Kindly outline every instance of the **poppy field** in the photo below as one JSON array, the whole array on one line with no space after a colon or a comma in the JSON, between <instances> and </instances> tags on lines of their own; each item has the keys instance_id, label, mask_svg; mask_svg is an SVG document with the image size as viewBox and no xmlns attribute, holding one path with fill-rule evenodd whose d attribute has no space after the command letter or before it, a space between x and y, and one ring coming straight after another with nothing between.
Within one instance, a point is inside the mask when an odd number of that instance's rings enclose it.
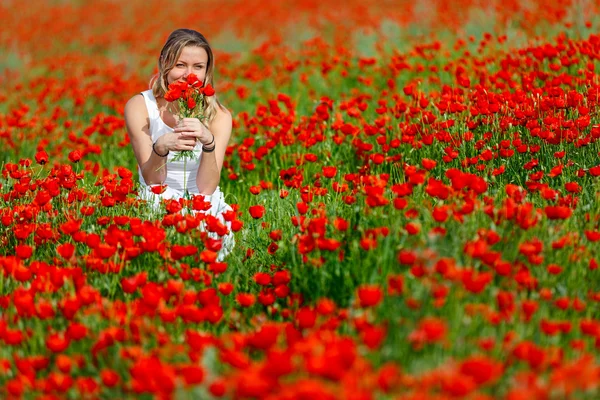
<instances>
[{"instance_id":1,"label":"poppy field","mask_svg":"<svg viewBox=\"0 0 600 400\"><path fill-rule=\"evenodd\" d=\"M0 3L0 13L4 16L0 36L0 398L13 399L383 399L596 399L600 397L600 114L600 5L589 0L374 2L261 1L183 2L174 5L156 1L29 1L27 5L11 0ZM205 34L215 52L215 95L233 114L233 130L219 184L233 210L223 214L227 224L203 212L209 205L202 196L164 202L159 213L138 198L138 171L122 114L127 99L148 88L162 45L170 32L183 26ZM222 242L209 233L224 234L233 231L236 248L223 260L217 259Z\"/></svg>"}]
</instances>

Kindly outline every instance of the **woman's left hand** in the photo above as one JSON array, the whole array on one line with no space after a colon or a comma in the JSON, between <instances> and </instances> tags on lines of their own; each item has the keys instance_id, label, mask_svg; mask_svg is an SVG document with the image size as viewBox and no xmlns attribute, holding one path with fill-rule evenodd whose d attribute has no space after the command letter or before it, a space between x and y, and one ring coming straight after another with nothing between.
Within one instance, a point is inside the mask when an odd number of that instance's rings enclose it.
<instances>
[{"instance_id":1,"label":"woman's left hand","mask_svg":"<svg viewBox=\"0 0 600 400\"><path fill-rule=\"evenodd\" d=\"M179 133L183 136L193 137L197 141L204 145L208 145L213 141L214 137L208 128L197 118L183 118L174 129L174 132Z\"/></svg>"}]
</instances>

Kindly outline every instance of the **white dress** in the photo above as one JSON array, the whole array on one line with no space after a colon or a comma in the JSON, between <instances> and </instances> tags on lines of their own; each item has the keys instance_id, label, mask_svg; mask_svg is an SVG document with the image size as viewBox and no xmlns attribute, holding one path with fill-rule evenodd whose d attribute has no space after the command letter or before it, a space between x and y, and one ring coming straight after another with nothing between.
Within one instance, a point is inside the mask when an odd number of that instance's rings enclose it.
<instances>
[{"instance_id":1,"label":"white dress","mask_svg":"<svg viewBox=\"0 0 600 400\"><path fill-rule=\"evenodd\" d=\"M202 155L202 147L199 143L195 145L196 160L172 161L177 152L170 152L167 158L167 174L164 184L168 187L162 194L154 194L146 183L138 166L140 186L139 197L149 202L156 211L160 210L161 199L178 199L184 197L185 189L190 194L200 194L196 182L197 171ZM235 242L231 228L231 223L224 220L222 213L233 209L224 201L224 196L218 186L212 195L204 195L205 201L210 201L212 206L206 213L213 215L226 225L230 231L227 235L219 237L222 241L222 247L217 258L220 262L233 249ZM153 144L159 137L174 130L161 119L156 100L151 89L141 93L144 98L149 118L149 129ZM216 234L212 233L208 235L217 239Z\"/></svg>"}]
</instances>

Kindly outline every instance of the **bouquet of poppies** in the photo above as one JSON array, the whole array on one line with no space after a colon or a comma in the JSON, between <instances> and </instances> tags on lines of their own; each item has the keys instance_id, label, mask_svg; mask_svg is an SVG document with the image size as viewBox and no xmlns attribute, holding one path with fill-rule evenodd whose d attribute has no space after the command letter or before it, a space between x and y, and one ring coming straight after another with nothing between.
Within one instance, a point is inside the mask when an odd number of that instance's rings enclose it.
<instances>
[{"instance_id":1,"label":"bouquet of poppies","mask_svg":"<svg viewBox=\"0 0 600 400\"><path fill-rule=\"evenodd\" d=\"M184 118L197 118L202 122L206 117L204 113L206 105L206 98L214 95L216 90L209 84L205 86L194 74L190 74L185 81L177 81L170 84L167 92L164 96L165 100L169 102L177 102L178 110L177 118L180 120ZM191 159L195 159L194 151L190 150L180 151L172 160Z\"/></svg>"}]
</instances>

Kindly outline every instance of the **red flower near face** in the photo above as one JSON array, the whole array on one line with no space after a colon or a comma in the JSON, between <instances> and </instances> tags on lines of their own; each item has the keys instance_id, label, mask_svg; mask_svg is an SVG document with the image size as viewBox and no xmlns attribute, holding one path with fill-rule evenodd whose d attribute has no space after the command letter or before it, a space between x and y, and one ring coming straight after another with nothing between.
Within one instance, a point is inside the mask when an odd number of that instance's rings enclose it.
<instances>
[{"instance_id":1,"label":"red flower near face","mask_svg":"<svg viewBox=\"0 0 600 400\"><path fill-rule=\"evenodd\" d=\"M213 87L209 84L203 89L203 94L208 97L213 96L215 93L215 91Z\"/></svg>"},{"instance_id":2,"label":"red flower near face","mask_svg":"<svg viewBox=\"0 0 600 400\"><path fill-rule=\"evenodd\" d=\"M194 74L189 74L187 77L186 81L188 85L194 86L198 86L199 84L201 87L200 83L196 75Z\"/></svg>"},{"instance_id":3,"label":"red flower near face","mask_svg":"<svg viewBox=\"0 0 600 400\"><path fill-rule=\"evenodd\" d=\"M253 219L259 219L263 217L265 213L265 207L262 205L255 205L249 207L249 212Z\"/></svg>"},{"instance_id":4,"label":"red flower near face","mask_svg":"<svg viewBox=\"0 0 600 400\"><path fill-rule=\"evenodd\" d=\"M191 109L195 108L196 104L196 100L192 97L190 95L187 100L187 105L189 109Z\"/></svg>"},{"instance_id":5,"label":"red flower near face","mask_svg":"<svg viewBox=\"0 0 600 400\"><path fill-rule=\"evenodd\" d=\"M164 97L166 101L170 102L175 101L182 97L183 93L187 88L188 85L187 82L174 82L169 85L169 87L167 93L165 93Z\"/></svg>"},{"instance_id":6,"label":"red flower near face","mask_svg":"<svg viewBox=\"0 0 600 400\"><path fill-rule=\"evenodd\" d=\"M169 102L172 102L178 100L181 96L181 94L182 92L178 90L169 90L164 96L165 100Z\"/></svg>"}]
</instances>

